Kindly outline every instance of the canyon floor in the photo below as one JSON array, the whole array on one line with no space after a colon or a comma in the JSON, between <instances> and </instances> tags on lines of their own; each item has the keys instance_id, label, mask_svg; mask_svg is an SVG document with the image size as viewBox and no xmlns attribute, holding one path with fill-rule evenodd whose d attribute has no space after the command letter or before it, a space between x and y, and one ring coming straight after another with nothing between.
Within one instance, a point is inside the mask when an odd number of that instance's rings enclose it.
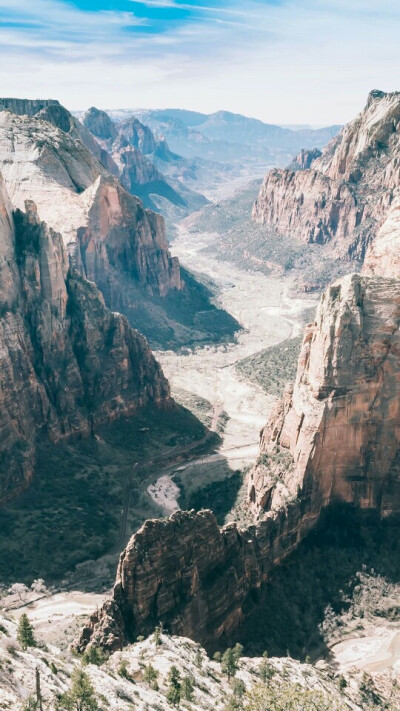
<instances>
[{"instance_id":1,"label":"canyon floor","mask_svg":"<svg viewBox=\"0 0 400 711\"><path fill-rule=\"evenodd\" d=\"M274 399L259 386L243 378L236 368L237 363L261 350L298 335L302 330L307 312L316 305L316 296L296 294L294 277L269 276L259 271L242 268L230 261L218 261L212 247L222 239L218 233L192 233L186 221L178 226L178 235L172 245L173 254L177 255L184 266L212 283L217 305L232 314L243 327L237 334L235 342L215 346L209 345L195 349L183 349L179 352L157 352L156 356L162 365L176 399L198 415L198 407L202 404L212 428L219 431L222 441L216 453L188 462L175 470L186 492L222 478L251 464L257 456L259 431L264 424ZM152 484L147 491L166 513L177 507L178 490L171 480L173 474L162 473L157 482Z\"/></svg>"}]
</instances>

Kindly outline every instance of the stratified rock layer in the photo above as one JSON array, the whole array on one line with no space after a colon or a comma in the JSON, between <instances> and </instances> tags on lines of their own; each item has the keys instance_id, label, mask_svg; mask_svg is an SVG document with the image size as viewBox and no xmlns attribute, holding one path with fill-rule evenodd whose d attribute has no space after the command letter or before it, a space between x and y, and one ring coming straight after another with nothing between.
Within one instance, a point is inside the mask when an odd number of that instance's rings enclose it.
<instances>
[{"instance_id":1,"label":"stratified rock layer","mask_svg":"<svg viewBox=\"0 0 400 711\"><path fill-rule=\"evenodd\" d=\"M306 170L274 169L266 176L253 209L253 216L258 222L274 227L281 235L289 235L307 243L331 244L338 256L363 260L368 246L372 243L390 211L393 200L399 192L400 172L400 92L387 94L374 90L369 96L366 107L356 119L345 126L337 137L330 142L320 157L312 161Z\"/></svg>"},{"instance_id":2,"label":"stratified rock layer","mask_svg":"<svg viewBox=\"0 0 400 711\"><path fill-rule=\"evenodd\" d=\"M54 441L76 435L89 435L101 424L133 413L150 402L164 407L170 402L168 385L144 338L130 327L124 317L108 310L98 289L69 267L61 237L38 218L36 207L32 202L26 202L26 213L19 210L13 215L3 182L0 177L0 501L10 498L27 486L34 472L36 439L40 434Z\"/></svg>"},{"instance_id":3,"label":"stratified rock layer","mask_svg":"<svg viewBox=\"0 0 400 711\"><path fill-rule=\"evenodd\" d=\"M228 639L253 605L259 588L273 566L292 550L313 524L310 517L303 517L301 504L297 503L278 513L272 514L257 526L241 531L232 523L220 529L212 511L177 512L167 520L150 520L133 536L120 558L113 596L100 610L92 615L87 626L83 629L76 647L81 652L90 644L114 650L135 639L137 635L148 634L161 620L170 633L188 636L212 648L220 637Z\"/></svg>"}]
</instances>

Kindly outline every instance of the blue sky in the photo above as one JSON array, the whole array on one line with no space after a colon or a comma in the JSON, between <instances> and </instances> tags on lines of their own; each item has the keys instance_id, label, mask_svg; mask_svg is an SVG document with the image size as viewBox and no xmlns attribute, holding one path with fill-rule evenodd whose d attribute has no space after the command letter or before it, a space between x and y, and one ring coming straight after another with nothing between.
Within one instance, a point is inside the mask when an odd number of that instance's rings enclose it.
<instances>
[{"instance_id":1,"label":"blue sky","mask_svg":"<svg viewBox=\"0 0 400 711\"><path fill-rule=\"evenodd\" d=\"M207 112L222 109L235 111L277 123L310 123L316 125L347 121L362 108L369 90L375 88L390 90L400 89L400 0L240 0L34 0L0 0L0 90L3 95L57 98L71 109L84 109L91 105L107 108L142 107L183 107Z\"/></svg>"}]
</instances>

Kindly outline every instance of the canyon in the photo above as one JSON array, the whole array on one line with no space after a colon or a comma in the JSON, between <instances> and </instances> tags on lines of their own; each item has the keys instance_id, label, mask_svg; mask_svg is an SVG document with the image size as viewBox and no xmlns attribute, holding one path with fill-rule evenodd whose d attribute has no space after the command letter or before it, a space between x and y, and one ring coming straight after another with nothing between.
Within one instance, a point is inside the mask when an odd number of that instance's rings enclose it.
<instances>
[{"instance_id":1,"label":"canyon","mask_svg":"<svg viewBox=\"0 0 400 711\"><path fill-rule=\"evenodd\" d=\"M183 345L189 342L204 341L211 337L232 335L239 326L226 314L219 312L211 302L209 292L189 275L182 276L178 260L171 256L167 242L165 221L159 214L145 208L139 198L129 193L118 179L119 169L111 157L82 124L57 102L2 99L0 103L0 168L14 209L24 209L25 200L31 200L37 205L40 216L49 226L61 234L71 262L84 277L96 283L110 308L124 313L132 325L140 330L155 344ZM129 151L120 177L125 184L129 170ZM204 325L199 324L198 312Z\"/></svg>"},{"instance_id":2,"label":"canyon","mask_svg":"<svg viewBox=\"0 0 400 711\"><path fill-rule=\"evenodd\" d=\"M168 520L148 521L132 538L120 559L113 595L85 626L76 647L82 651L89 643L113 650L133 641L138 634L147 634L160 620L171 633L187 634L210 649L231 641L237 629L256 606L262 590L274 567L292 552L320 520L323 510L339 503L381 519L396 518L399 512L400 374L400 274L396 268L400 234L387 225L396 224L398 213L387 209L388 195L396 192L399 94L372 93L360 118L348 125L316 161L348 177L356 162L377 158L380 170L374 161L375 198L368 203L376 216L361 224L360 236L354 235L355 223L336 236L335 249L345 245L347 255L358 252L360 259L366 255L363 274L351 273L330 285L322 296L314 321L306 327L294 384L288 385L282 398L276 403L261 434L259 459L247 474L247 507L253 523L244 528L233 522L219 528L213 512L175 512ZM283 172L282 181L302 181L305 188L315 179L314 168L304 170ZM261 199L267 196L270 180L280 179L280 173L272 170L261 189ZM296 229L300 222L290 221L293 236L303 239ZM275 216L280 229L285 232L288 223ZM327 194L326 212L336 208ZM290 198L281 203L290 215ZM259 197L254 210L258 219L261 201ZM309 163L304 154L297 163Z\"/></svg>"}]
</instances>

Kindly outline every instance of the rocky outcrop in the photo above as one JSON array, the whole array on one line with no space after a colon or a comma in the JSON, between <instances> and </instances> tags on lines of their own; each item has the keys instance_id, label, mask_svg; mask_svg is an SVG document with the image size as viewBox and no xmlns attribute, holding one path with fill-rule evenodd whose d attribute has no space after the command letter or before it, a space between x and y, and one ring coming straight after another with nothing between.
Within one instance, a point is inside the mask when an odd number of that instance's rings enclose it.
<instances>
[{"instance_id":1,"label":"rocky outcrop","mask_svg":"<svg viewBox=\"0 0 400 711\"><path fill-rule=\"evenodd\" d=\"M375 509L383 516L400 512L400 473L398 467L400 448L400 291L398 280L381 277L368 277L352 274L330 286L321 299L315 322L307 327L299 360L296 380L293 389L288 388L282 401L278 403L262 435L260 451L272 454L278 447L289 450L293 458L293 465L276 486L273 481L273 466L256 467L249 479L249 494L255 505L265 508L265 492L270 490L267 506L273 508L282 503L282 485L290 495L306 491L309 498L309 511L315 513L336 499L353 504L363 509Z\"/></svg>"},{"instance_id":2,"label":"rocky outcrop","mask_svg":"<svg viewBox=\"0 0 400 711\"><path fill-rule=\"evenodd\" d=\"M124 317L108 310L98 289L70 268L60 235L40 221L35 205L27 200L25 213L17 209L14 216L1 179L0 187L0 502L15 495L28 485L34 471L35 448L38 437L48 437L53 441L78 435L87 436L93 433L98 425L122 417L131 416L150 402L165 408L170 402L168 385L144 338L130 327Z\"/></svg>"},{"instance_id":3,"label":"rocky outcrop","mask_svg":"<svg viewBox=\"0 0 400 711\"><path fill-rule=\"evenodd\" d=\"M112 255L113 248L120 253L125 247L129 238L131 255L136 255L136 264L127 259L131 268L130 277L135 286L144 283L149 293L164 294L170 289L181 289L178 263L170 257L162 219L143 208L139 200L127 194L116 179L109 175L83 143L68 132L58 126L40 119L3 112L0 116L0 162L7 187L14 207L22 210L26 199L31 199L37 204L40 215L51 227L62 234L66 246L76 267L84 273L84 265L81 259L81 250L85 251L89 232L93 241L99 239L98 250L105 250L104 243L108 244L109 263L120 264L118 254ZM98 235L93 228L93 217L97 212L95 204L100 192L105 193L104 185L108 186L110 200L102 211L102 224ZM117 303L107 302L113 308L117 308ZM124 241L118 243L118 233ZM152 265L146 275L146 267ZM155 251L150 254L153 245Z\"/></svg>"},{"instance_id":4,"label":"rocky outcrop","mask_svg":"<svg viewBox=\"0 0 400 711\"><path fill-rule=\"evenodd\" d=\"M301 170L305 170L309 169L314 161L322 155L321 151L316 148L312 149L302 149L298 155L294 159L290 165L288 166L288 170L295 171Z\"/></svg>"},{"instance_id":5,"label":"rocky outcrop","mask_svg":"<svg viewBox=\"0 0 400 711\"><path fill-rule=\"evenodd\" d=\"M83 125L97 138L106 141L111 140L112 143L117 137L118 133L114 123L105 111L100 110L95 107L91 107L85 113L82 120Z\"/></svg>"},{"instance_id":6,"label":"rocky outcrop","mask_svg":"<svg viewBox=\"0 0 400 711\"><path fill-rule=\"evenodd\" d=\"M112 599L106 602L101 609L92 615L76 644L76 649L82 652L89 644L115 650L136 639L137 635L149 633L161 621L171 634L183 634L204 644L211 649L220 641L231 639L231 635L253 606L259 589L272 567L293 549L313 524L311 517L303 517L301 505L296 503L277 513L273 513L257 526L241 531L233 523L220 529L212 511L177 512L167 520L150 520L133 536L120 558Z\"/></svg>"},{"instance_id":7,"label":"rocky outcrop","mask_svg":"<svg viewBox=\"0 0 400 711\"><path fill-rule=\"evenodd\" d=\"M366 107L356 119L344 127L339 135L332 140L317 159L313 160L310 167L304 170L273 170L266 176L253 209L253 218L259 222L273 227L282 235L289 235L307 243L330 244L336 255L342 258L352 258L362 261L368 248L373 242L379 230L385 221L394 199L398 195L400 178L400 92L388 93L373 91L369 96Z\"/></svg>"},{"instance_id":8,"label":"rocky outcrop","mask_svg":"<svg viewBox=\"0 0 400 711\"><path fill-rule=\"evenodd\" d=\"M150 128L141 123L136 117L132 116L121 121L118 127L119 134L123 136L129 145L137 149L144 155L153 154L157 151L158 142Z\"/></svg>"}]
</instances>

